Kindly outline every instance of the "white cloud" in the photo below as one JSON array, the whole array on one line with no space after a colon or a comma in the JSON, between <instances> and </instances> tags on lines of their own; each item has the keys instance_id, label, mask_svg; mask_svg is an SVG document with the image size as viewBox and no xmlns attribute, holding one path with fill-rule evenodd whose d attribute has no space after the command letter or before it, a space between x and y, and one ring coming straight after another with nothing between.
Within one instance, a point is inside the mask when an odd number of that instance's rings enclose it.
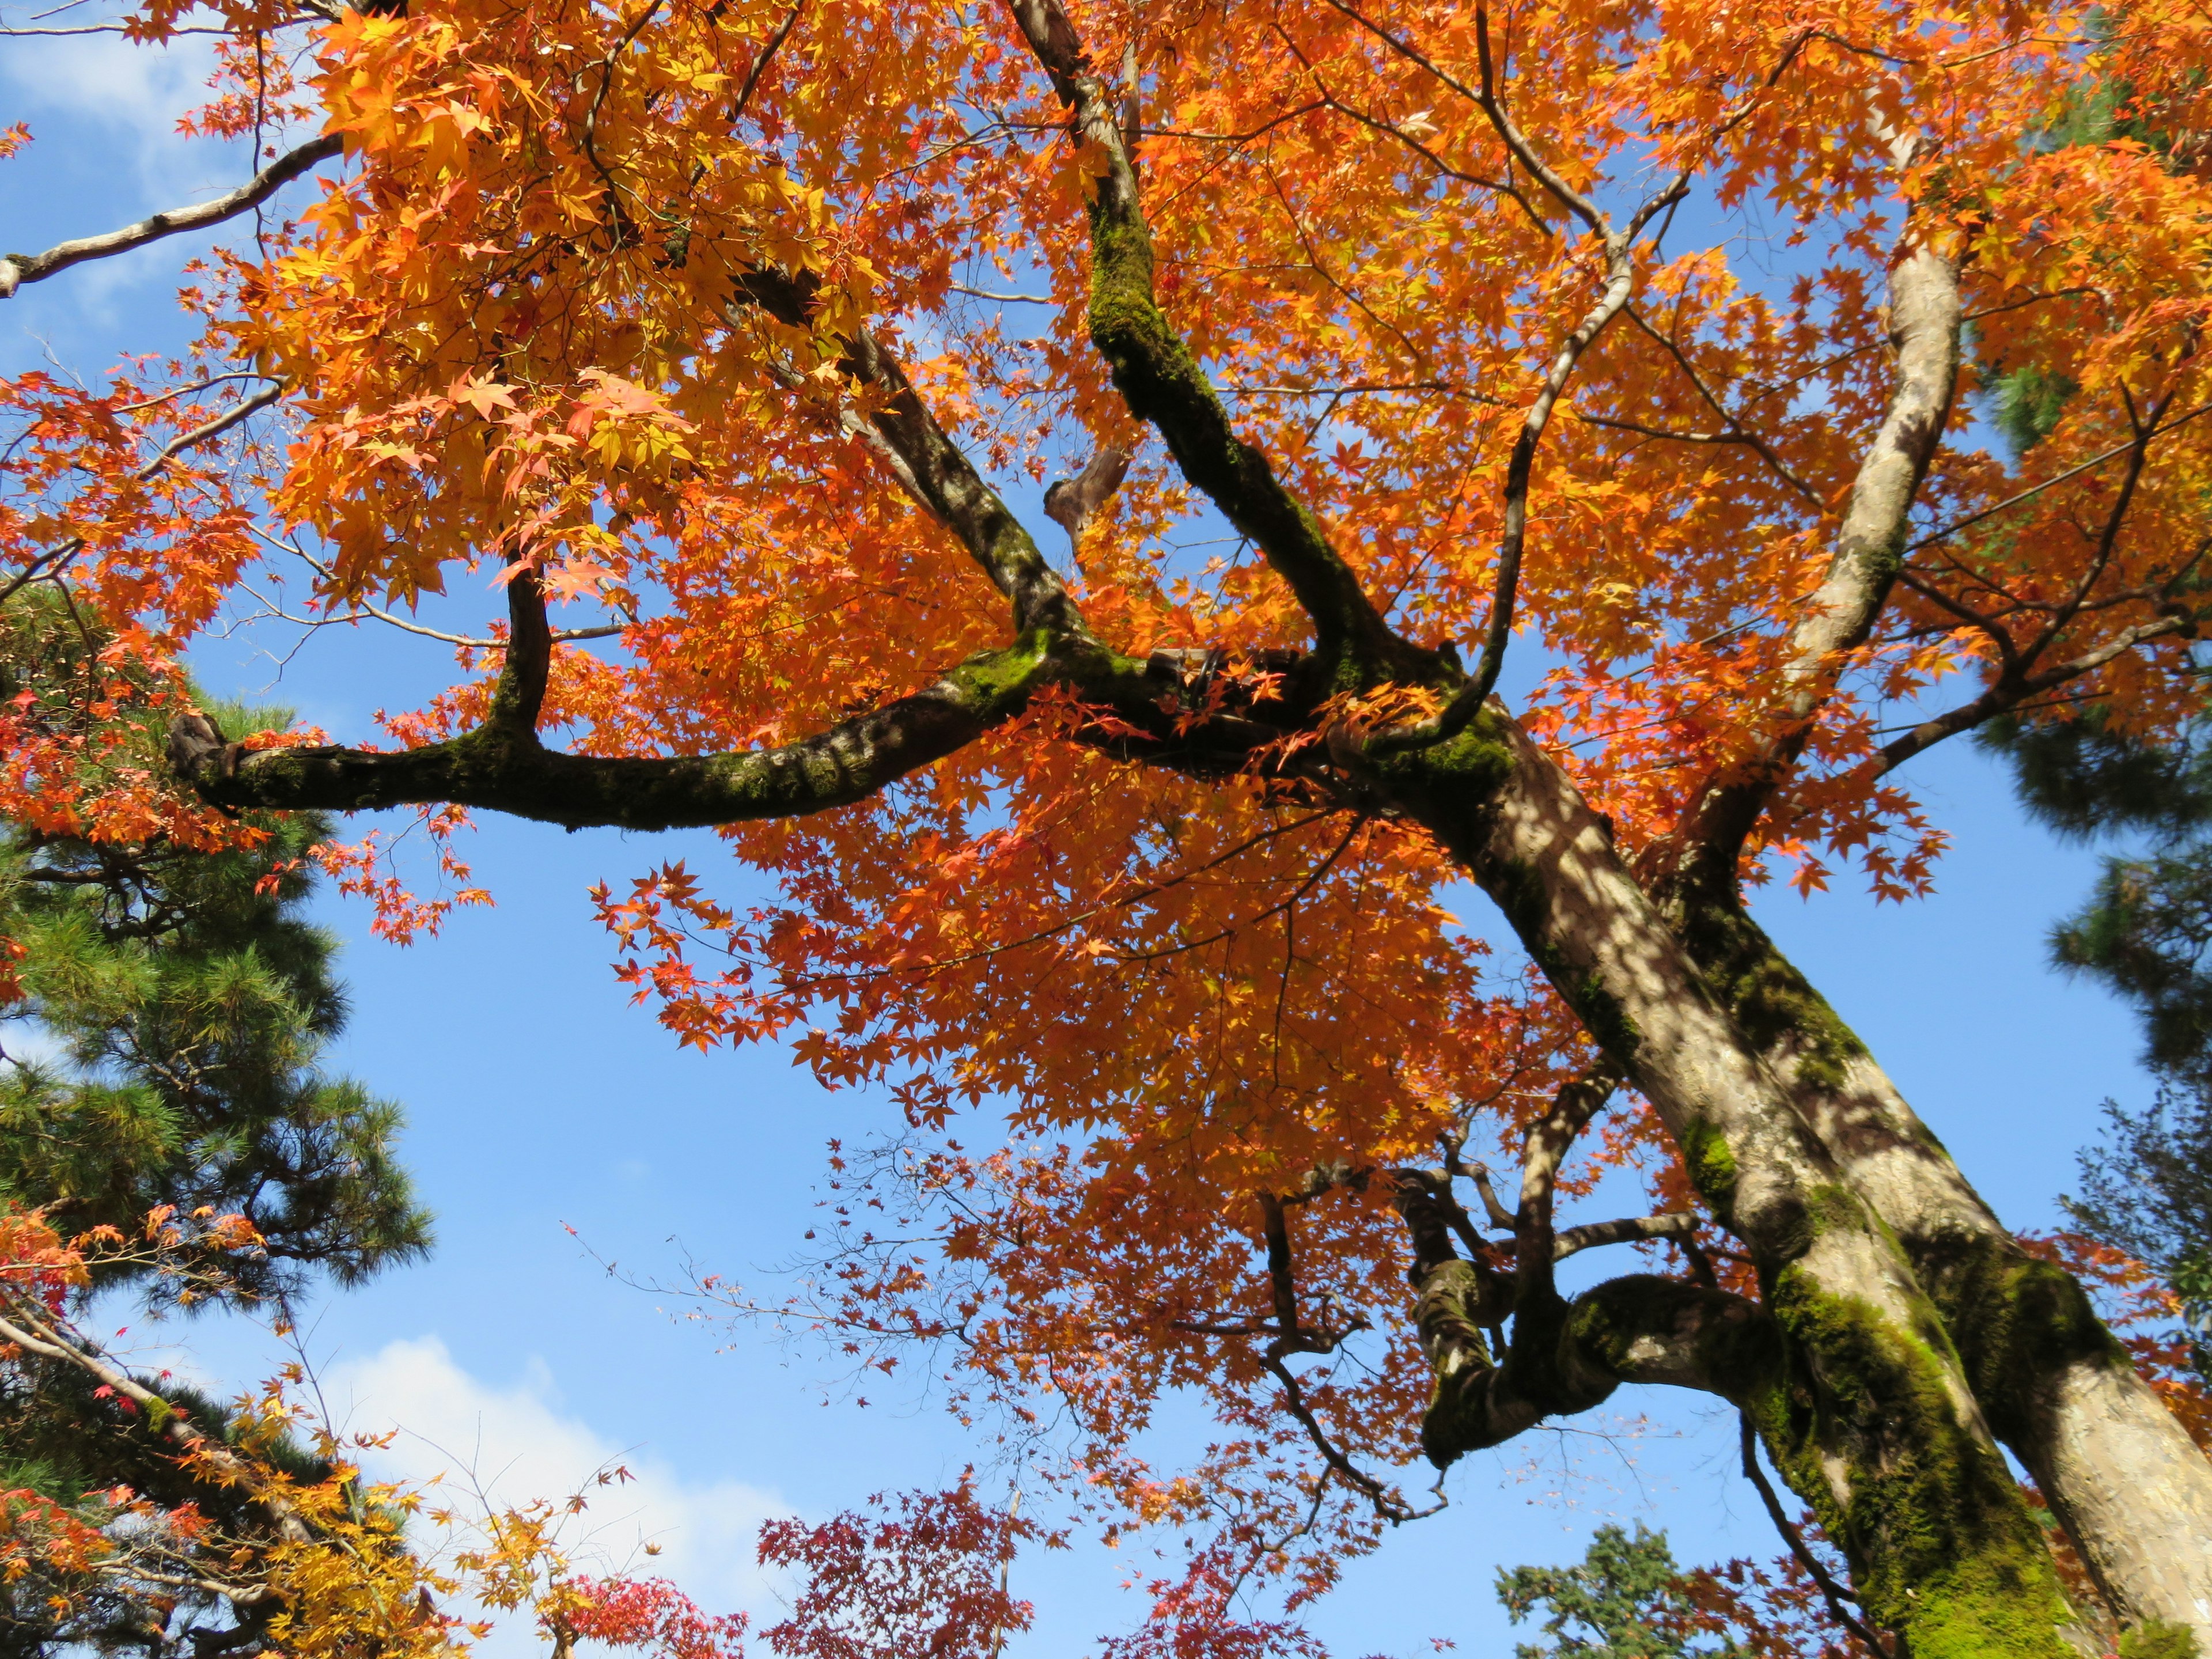
<instances>
[{"instance_id":1,"label":"white cloud","mask_svg":"<svg viewBox=\"0 0 2212 1659\"><path fill-rule=\"evenodd\" d=\"M0 1019L0 1054L19 1064L66 1067L70 1061L65 1045L49 1030L34 1019L15 1018Z\"/></svg>"},{"instance_id":2,"label":"white cloud","mask_svg":"<svg viewBox=\"0 0 2212 1659\"><path fill-rule=\"evenodd\" d=\"M489 1384L457 1365L441 1340L431 1337L393 1342L368 1358L339 1364L322 1377L323 1393L339 1427L348 1432L399 1431L388 1450L369 1453L363 1461L370 1475L422 1484L441 1474L450 1500L479 1491L495 1505L520 1504L588 1491L590 1507L568 1522L561 1537L578 1570L669 1578L710 1613L774 1613L780 1579L757 1566L755 1547L761 1522L791 1510L775 1493L732 1480L691 1483L658 1457L617 1443L559 1407L553 1379L542 1361L533 1361L523 1380L510 1388ZM532 1652L543 1646L523 1628L504 1630L480 1652ZM592 1483L599 1470L627 1467L634 1480L603 1488Z\"/></svg>"},{"instance_id":3,"label":"white cloud","mask_svg":"<svg viewBox=\"0 0 2212 1659\"><path fill-rule=\"evenodd\" d=\"M52 234L56 239L108 230L151 211L177 208L237 187L255 170L252 147L246 143L182 137L176 129L180 117L210 101L216 51L208 36L184 36L159 46L135 44L115 33L10 41L0 61L0 100L9 118L27 118L36 141L23 159L11 163L11 182L46 192ZM201 232L78 267L68 275L71 306L112 327L119 307L147 289L174 285L181 264L216 240L215 233ZM77 163L54 173L64 156ZM97 189L88 189L88 173L99 180Z\"/></svg>"},{"instance_id":4,"label":"white cloud","mask_svg":"<svg viewBox=\"0 0 2212 1659\"><path fill-rule=\"evenodd\" d=\"M117 34L26 40L12 45L0 72L10 85L15 114L29 116L38 135L42 114L98 128L100 139L131 157L137 187L168 205L167 194L235 187L234 148L180 139L175 130L179 117L210 99L207 82L215 65L214 49L204 37L184 37L162 46L137 45Z\"/></svg>"}]
</instances>

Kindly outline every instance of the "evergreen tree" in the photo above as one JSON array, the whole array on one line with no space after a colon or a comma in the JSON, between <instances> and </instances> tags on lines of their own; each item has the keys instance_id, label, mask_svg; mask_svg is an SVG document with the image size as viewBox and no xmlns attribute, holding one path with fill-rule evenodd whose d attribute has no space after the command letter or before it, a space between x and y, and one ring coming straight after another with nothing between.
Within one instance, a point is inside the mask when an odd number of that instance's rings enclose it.
<instances>
[{"instance_id":1,"label":"evergreen tree","mask_svg":"<svg viewBox=\"0 0 2212 1659\"><path fill-rule=\"evenodd\" d=\"M401 1113L350 1079L324 1075L317 1062L346 1023L344 994L331 973L336 941L306 919L313 869L303 855L329 832L322 815L255 813L241 824L260 835L211 853L154 838L125 844L9 825L0 840L0 937L9 943L20 990L0 1071L0 1202L46 1211L66 1232L106 1224L131 1231L157 1206L244 1213L267 1240L266 1258L246 1271L240 1289L266 1292L319 1267L344 1284L426 1249L429 1225L393 1152ZM92 726L111 765L128 764L152 739L107 697L87 696L87 676L118 672L70 627L64 605L24 594L11 605L0 634L0 695L58 721Z\"/></svg>"},{"instance_id":2,"label":"evergreen tree","mask_svg":"<svg viewBox=\"0 0 2212 1659\"><path fill-rule=\"evenodd\" d=\"M318 1063L347 1018L332 937L307 921L312 846L329 832L320 814L247 813L225 845L209 850L155 834L129 841L20 822L0 825L0 943L14 997L0 1009L0 1210L41 1212L64 1237L109 1226L136 1240L159 1208L246 1216L265 1243L252 1252L120 1251L79 1300L110 1287L159 1303L188 1283L202 1294L249 1301L292 1289L319 1271L344 1285L427 1249L429 1224L394 1153L400 1110ZM70 1652L212 1655L260 1652L277 1601L225 1594L226 1577L261 1559L272 1537L268 1504L181 1455L163 1423L66 1360L0 1348L0 1538L16 1544L0 1577L0 1659ZM27 589L0 607L0 696L16 719L89 767L151 769L162 687L82 625L66 593ZM137 1378L204 1435L249 1451L256 1465L307 1486L331 1479L332 1466L263 1424L246 1429L220 1403L168 1378ZM74 1529L108 1540L96 1569L32 1541ZM281 713L238 711L237 718L268 721Z\"/></svg>"},{"instance_id":3,"label":"evergreen tree","mask_svg":"<svg viewBox=\"0 0 2212 1659\"><path fill-rule=\"evenodd\" d=\"M2144 744L2090 718L1996 731L1991 741L2011 758L2028 809L2062 834L2077 840L2131 832L2144 839L2142 850L2108 856L2089 900L2051 931L2051 953L2059 965L2099 980L2135 1006L2146 1035L2145 1062L2160 1081L2155 1103L2134 1113L2107 1099L2104 1143L2081 1154L2081 1194L2063 1200L2081 1230L2152 1266L2179 1297L2198 1348L2197 1369L2212 1377L2212 750L2200 738L2173 747Z\"/></svg>"},{"instance_id":4,"label":"evergreen tree","mask_svg":"<svg viewBox=\"0 0 2212 1659\"><path fill-rule=\"evenodd\" d=\"M1546 1609L1542 1627L1552 1644L1516 1644L1516 1659L1715 1659L1739 1651L1732 1639L1716 1646L1693 1647L1697 1613L1683 1585L1664 1533L1652 1534L1638 1523L1632 1538L1617 1525L1599 1528L1582 1564L1566 1568L1522 1566L1498 1570L1497 1595L1516 1625Z\"/></svg>"}]
</instances>

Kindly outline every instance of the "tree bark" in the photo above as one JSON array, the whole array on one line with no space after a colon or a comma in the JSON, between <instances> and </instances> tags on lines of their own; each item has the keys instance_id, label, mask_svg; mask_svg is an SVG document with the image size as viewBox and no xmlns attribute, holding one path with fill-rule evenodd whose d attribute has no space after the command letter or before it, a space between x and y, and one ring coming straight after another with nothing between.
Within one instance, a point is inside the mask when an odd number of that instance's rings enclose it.
<instances>
[{"instance_id":1,"label":"tree bark","mask_svg":"<svg viewBox=\"0 0 2212 1659\"><path fill-rule=\"evenodd\" d=\"M2064 1654L2073 1620L2041 1534L1996 1447L1957 1353L1898 1243L1853 1188L1613 848L1609 830L1558 769L1494 703L1458 738L1382 763L1377 775L1396 805L1431 829L1493 898L1560 994L1656 1108L1714 1213L1751 1249L1769 1312L1802 1367L1803 1388L1777 1380L1744 1402L1783 1473L1844 1549L1870 1618L1902 1633L1917 1656Z\"/></svg>"},{"instance_id":2,"label":"tree bark","mask_svg":"<svg viewBox=\"0 0 2212 1659\"><path fill-rule=\"evenodd\" d=\"M1993 1430L2031 1471L2106 1597L2124 1620L2192 1627L2201 1652L2212 1653L2212 1468L2101 1323L2070 1274L2023 1251L1857 1037L1748 916L1732 891L1714 898L1674 892L1667 906L1689 951L1851 1184L1894 1232L1947 1326Z\"/></svg>"}]
</instances>

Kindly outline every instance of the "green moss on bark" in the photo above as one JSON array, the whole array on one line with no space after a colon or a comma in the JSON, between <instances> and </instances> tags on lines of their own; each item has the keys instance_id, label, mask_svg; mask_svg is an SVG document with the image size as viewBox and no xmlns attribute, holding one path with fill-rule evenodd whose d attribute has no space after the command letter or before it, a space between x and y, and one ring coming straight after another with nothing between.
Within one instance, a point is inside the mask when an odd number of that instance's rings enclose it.
<instances>
[{"instance_id":1,"label":"green moss on bark","mask_svg":"<svg viewBox=\"0 0 2212 1659\"><path fill-rule=\"evenodd\" d=\"M1731 1216L1739 1176L1738 1165L1721 1132L1702 1118L1690 1120L1678 1141L1688 1175L1698 1192L1723 1219Z\"/></svg>"},{"instance_id":2,"label":"green moss on bark","mask_svg":"<svg viewBox=\"0 0 2212 1659\"><path fill-rule=\"evenodd\" d=\"M1958 1349L1970 1384L1999 1437L2012 1441L2029 1433L2034 1384L2061 1367L2089 1359L2126 1368L2130 1358L2097 1316L2085 1291L2063 1267L2031 1257L2007 1238L1950 1237L1919 1250L1915 1268Z\"/></svg>"},{"instance_id":3,"label":"green moss on bark","mask_svg":"<svg viewBox=\"0 0 2212 1659\"><path fill-rule=\"evenodd\" d=\"M1944 1358L1926 1338L1938 1328L1931 1317L1923 1332L1902 1332L1861 1299L1822 1290L1802 1264L1793 1262L1777 1273L1769 1304L1818 1382L1827 1407L1814 1432L1789 1437L1787 1424L1760 1422L1784 1474L1845 1548L1869 1617L1905 1634L1914 1659L2067 1659L2072 1651L2059 1632L2073 1622L2045 1543L2002 1462L1961 1423L1943 1382ZM1847 1498L1838 1503L1826 1469L1840 1462Z\"/></svg>"},{"instance_id":4,"label":"green moss on bark","mask_svg":"<svg viewBox=\"0 0 2212 1659\"><path fill-rule=\"evenodd\" d=\"M1794 1056L1799 1080L1814 1087L1841 1089L1848 1064L1868 1053L1863 1042L1768 938L1732 893L1722 898L1693 897L1680 902L1674 920L1683 943L1716 994L1756 1048L1765 1054L1786 1040Z\"/></svg>"},{"instance_id":5,"label":"green moss on bark","mask_svg":"<svg viewBox=\"0 0 2212 1659\"><path fill-rule=\"evenodd\" d=\"M2122 1632L2118 1645L2119 1659L2198 1659L2200 1649L2193 1632L2188 1626L2149 1620Z\"/></svg>"}]
</instances>

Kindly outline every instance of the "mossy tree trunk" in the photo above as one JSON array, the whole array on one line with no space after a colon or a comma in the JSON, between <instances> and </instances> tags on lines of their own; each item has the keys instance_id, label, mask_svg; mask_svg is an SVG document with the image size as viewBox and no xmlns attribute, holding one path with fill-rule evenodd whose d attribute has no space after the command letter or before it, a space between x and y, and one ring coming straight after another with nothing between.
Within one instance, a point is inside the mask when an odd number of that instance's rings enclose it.
<instances>
[{"instance_id":1,"label":"mossy tree trunk","mask_svg":"<svg viewBox=\"0 0 2212 1659\"><path fill-rule=\"evenodd\" d=\"M1773 1363L1704 1376L1670 1362L1671 1376L1731 1397L1748 1413L1784 1474L1845 1551L1867 1612L1921 1656L2065 1655L2074 1623L2039 1525L2003 1462L1957 1348L1896 1237L1840 1168L1618 854L1607 828L1554 764L1510 720L1492 710L1455 740L1391 762L1382 774L1395 804L1434 830L1498 903L1555 988L1660 1115L1717 1220L1743 1241L1756 1266L1781 1356ZM1547 1364L1644 1380L1626 1361L1648 1343L1654 1315L1629 1316L1626 1290L1544 1316L1533 1304L1515 1310ZM1437 1284L1424 1312L1425 1329L1455 1318L1453 1287ZM1577 1389L1526 1391L1559 1408L1581 1408ZM1574 1364L1555 1360L1554 1324L1564 1330ZM1479 1374L1462 1360L1450 1375Z\"/></svg>"},{"instance_id":2,"label":"mossy tree trunk","mask_svg":"<svg viewBox=\"0 0 2212 1659\"><path fill-rule=\"evenodd\" d=\"M2083 1290L2063 1270L2023 1251L1863 1043L1745 912L1732 878L1669 883L1662 898L1689 952L1850 1182L1896 1236L1943 1319L1992 1430L2032 1473L2114 1608L2129 1621L2194 1627L2201 1651L2212 1652L2212 1468L2096 1317Z\"/></svg>"}]
</instances>

